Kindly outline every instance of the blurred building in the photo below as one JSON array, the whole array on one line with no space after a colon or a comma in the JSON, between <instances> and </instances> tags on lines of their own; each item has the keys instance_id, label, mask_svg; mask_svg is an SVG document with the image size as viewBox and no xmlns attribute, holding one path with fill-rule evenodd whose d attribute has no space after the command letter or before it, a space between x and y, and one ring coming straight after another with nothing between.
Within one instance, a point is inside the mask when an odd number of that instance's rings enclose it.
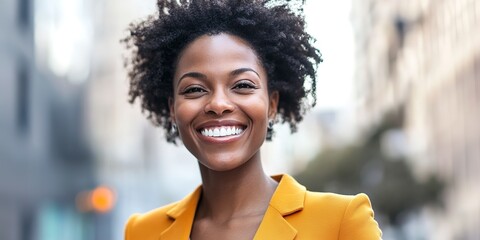
<instances>
[{"instance_id":1,"label":"blurred building","mask_svg":"<svg viewBox=\"0 0 480 240\"><path fill-rule=\"evenodd\" d=\"M437 173L447 181L448 188L444 197L445 209L426 211L427 218L430 225L429 239L477 239L480 234L480 191L477 184L480 180L480 106L480 33L477 28L480 24L480 2L473 0L448 0L436 1L424 0L392 1L367 0L353 1L352 16L356 38L357 88L359 100L359 106L357 114L359 132L364 132L379 123L385 115L393 111L403 111L405 131L412 156L412 163L420 178L429 172Z\"/></svg>"},{"instance_id":2,"label":"blurred building","mask_svg":"<svg viewBox=\"0 0 480 240\"><path fill-rule=\"evenodd\" d=\"M108 216L82 212L76 207L76 198L80 192L91 189L97 185L93 169L92 153L86 135L84 100L85 89L84 85L71 83L66 75L59 74L52 67L48 51L54 48L62 50L61 46L62 42L49 46L41 39L48 34L43 27L47 25L53 28L64 20L56 15L58 11L53 4L36 4L31 0L2 0L0 6L0 85L0 240L61 239L85 240L90 239L109 239L111 233L108 227ZM41 19L37 19L39 14L44 14Z\"/></svg>"}]
</instances>

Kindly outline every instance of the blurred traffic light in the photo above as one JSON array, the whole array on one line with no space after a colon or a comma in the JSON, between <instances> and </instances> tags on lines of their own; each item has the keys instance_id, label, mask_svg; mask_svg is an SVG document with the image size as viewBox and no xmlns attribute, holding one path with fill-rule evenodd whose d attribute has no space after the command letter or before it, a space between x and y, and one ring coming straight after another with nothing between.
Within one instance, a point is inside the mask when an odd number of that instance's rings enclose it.
<instances>
[{"instance_id":1,"label":"blurred traffic light","mask_svg":"<svg viewBox=\"0 0 480 240\"><path fill-rule=\"evenodd\" d=\"M99 186L94 189L87 191L83 191L77 194L76 201L76 205L78 210L82 212L90 212L105 213L110 211L114 207L116 200L116 196L114 192L111 188L104 186Z\"/></svg>"}]
</instances>

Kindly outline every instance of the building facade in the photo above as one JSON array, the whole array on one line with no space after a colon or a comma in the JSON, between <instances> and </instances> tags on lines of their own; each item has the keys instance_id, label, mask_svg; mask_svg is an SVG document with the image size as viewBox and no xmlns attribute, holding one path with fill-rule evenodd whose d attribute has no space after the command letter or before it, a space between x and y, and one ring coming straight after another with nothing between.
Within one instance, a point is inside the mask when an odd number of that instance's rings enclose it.
<instances>
[{"instance_id":1,"label":"building facade","mask_svg":"<svg viewBox=\"0 0 480 240\"><path fill-rule=\"evenodd\" d=\"M473 0L451 0L433 1L427 0L389 1L366 0L353 2L352 17L356 39L357 91L359 106L357 113L359 131L363 132L379 123L383 116L393 111L403 111L403 129L407 137L413 166L419 178L432 172L442 177L448 183L443 200L446 206L441 210L425 210L429 225L428 239L477 239L480 234L480 189L476 185L480 180L480 118L480 36L478 29L480 25L480 2Z\"/></svg>"},{"instance_id":2,"label":"building facade","mask_svg":"<svg viewBox=\"0 0 480 240\"><path fill-rule=\"evenodd\" d=\"M79 212L75 204L75 198L80 191L94 187L96 183L93 172L93 167L90 149L86 141L85 126L82 120L84 115L83 98L85 88L80 85L73 85L43 65L49 59L37 51L45 46L38 45L37 25L35 0L3 0L0 4L0 73L0 226L0 239L5 240L68 239L80 240L89 239L108 239L110 232L100 230L90 231L95 225L100 225L105 222L94 215Z\"/></svg>"}]
</instances>

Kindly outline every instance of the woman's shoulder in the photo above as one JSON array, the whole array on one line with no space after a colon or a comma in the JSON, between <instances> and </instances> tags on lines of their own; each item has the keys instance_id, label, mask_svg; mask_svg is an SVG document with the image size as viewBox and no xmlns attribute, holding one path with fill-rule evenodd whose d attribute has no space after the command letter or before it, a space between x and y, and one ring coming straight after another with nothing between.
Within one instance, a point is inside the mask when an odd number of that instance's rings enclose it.
<instances>
[{"instance_id":1,"label":"woman's shoulder","mask_svg":"<svg viewBox=\"0 0 480 240\"><path fill-rule=\"evenodd\" d=\"M126 224L125 231L125 239L148 239L152 233L162 232L158 230L160 230L165 228L169 226L172 220L170 218L167 213L179 203L175 202L149 211L145 213L137 213L130 216Z\"/></svg>"},{"instance_id":2,"label":"woman's shoulder","mask_svg":"<svg viewBox=\"0 0 480 240\"><path fill-rule=\"evenodd\" d=\"M366 204L370 205L370 201L368 196L364 193L360 193L355 195L347 195L335 193L325 192L320 192L306 191L306 204L312 204L317 206L320 205L327 205L330 207L346 208L345 207L353 202L354 203Z\"/></svg>"},{"instance_id":3,"label":"woman's shoulder","mask_svg":"<svg viewBox=\"0 0 480 240\"><path fill-rule=\"evenodd\" d=\"M348 213L347 209L348 210L358 209L359 207L363 210L372 209L369 198L366 194L362 193L354 195L346 195L334 193L324 192L318 192L306 191L305 199L304 204L304 211L312 211L317 213L320 212L332 216L343 217L345 213Z\"/></svg>"},{"instance_id":4,"label":"woman's shoulder","mask_svg":"<svg viewBox=\"0 0 480 240\"><path fill-rule=\"evenodd\" d=\"M316 192L307 191L305 199L304 212L310 214L318 220L318 216L323 216L322 219L328 219L329 224L337 223L335 224L339 226L339 239L380 239L382 234L377 222L374 219L374 213L369 198L366 194L362 193L354 195L345 195L332 193Z\"/></svg>"},{"instance_id":5,"label":"woman's shoulder","mask_svg":"<svg viewBox=\"0 0 480 240\"><path fill-rule=\"evenodd\" d=\"M153 239L157 240L163 232L171 227L176 218L182 216L186 219L193 219L195 211L201 192L201 187L198 187L196 190L179 201L158 208L142 214L133 214L127 221L125 229L125 240L137 239L148 240ZM191 222L184 222L181 224L191 224Z\"/></svg>"},{"instance_id":6,"label":"woman's shoulder","mask_svg":"<svg viewBox=\"0 0 480 240\"><path fill-rule=\"evenodd\" d=\"M130 216L128 223L132 224L133 225L143 225L143 223L148 223L154 221L156 224L163 219L167 221L169 217L167 213L170 209L174 208L178 203L179 202L175 202L149 211L144 213L136 213Z\"/></svg>"}]
</instances>

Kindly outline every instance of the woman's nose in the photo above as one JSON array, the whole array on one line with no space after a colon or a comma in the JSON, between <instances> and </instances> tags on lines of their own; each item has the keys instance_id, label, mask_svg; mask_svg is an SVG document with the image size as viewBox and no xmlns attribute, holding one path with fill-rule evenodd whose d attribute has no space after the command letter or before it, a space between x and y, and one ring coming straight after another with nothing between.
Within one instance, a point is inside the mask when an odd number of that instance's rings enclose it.
<instances>
[{"instance_id":1,"label":"woman's nose","mask_svg":"<svg viewBox=\"0 0 480 240\"><path fill-rule=\"evenodd\" d=\"M208 102L205 106L205 113L210 113L218 115L220 115L231 112L233 111L235 107L228 95L223 91L216 91L210 98Z\"/></svg>"}]
</instances>

